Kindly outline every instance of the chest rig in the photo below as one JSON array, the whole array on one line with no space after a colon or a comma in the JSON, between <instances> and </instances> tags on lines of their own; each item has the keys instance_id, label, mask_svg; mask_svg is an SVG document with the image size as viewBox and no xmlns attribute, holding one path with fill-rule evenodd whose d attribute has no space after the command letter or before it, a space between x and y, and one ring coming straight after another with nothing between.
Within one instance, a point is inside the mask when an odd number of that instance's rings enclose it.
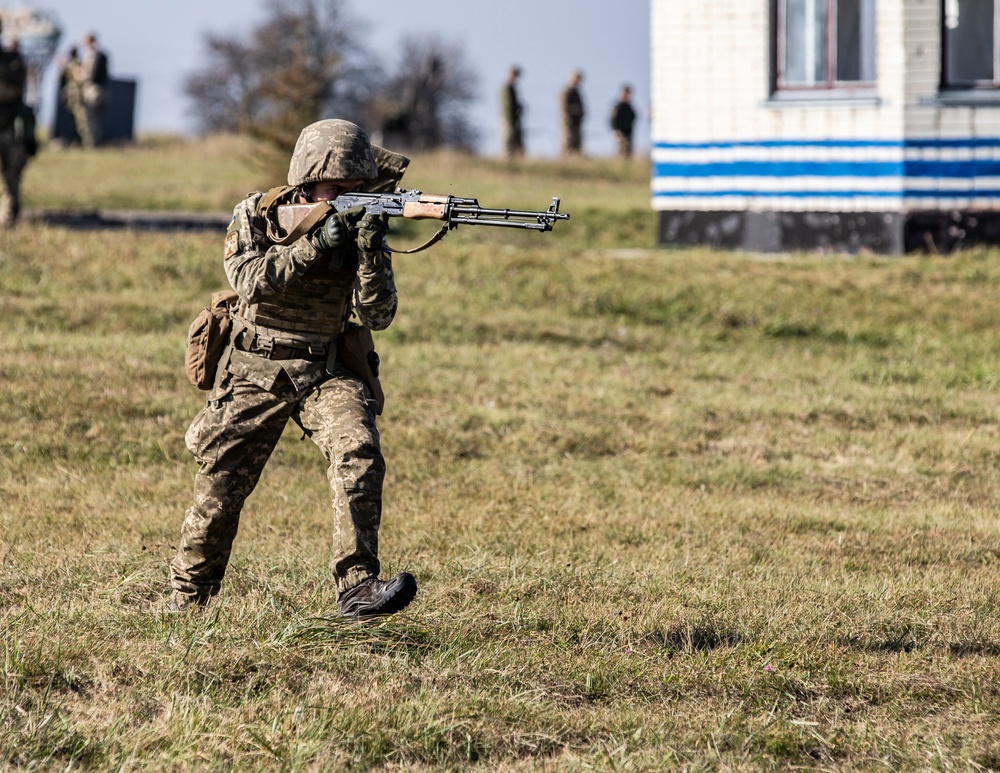
<instances>
[{"instance_id":1,"label":"chest rig","mask_svg":"<svg viewBox=\"0 0 1000 773\"><path fill-rule=\"evenodd\" d=\"M329 260L321 258L296 281L288 285L281 294L252 304L240 303L234 317L242 335L237 344L241 349L268 354L277 359L311 355L321 357L329 345L346 329L357 266L357 256L355 250L348 248ZM288 203L294 195L294 188L283 187L270 190L261 196L252 210L251 233L255 246L266 248L276 243L288 244L306 233L280 236L275 233L274 208L281 203Z\"/></svg>"}]
</instances>

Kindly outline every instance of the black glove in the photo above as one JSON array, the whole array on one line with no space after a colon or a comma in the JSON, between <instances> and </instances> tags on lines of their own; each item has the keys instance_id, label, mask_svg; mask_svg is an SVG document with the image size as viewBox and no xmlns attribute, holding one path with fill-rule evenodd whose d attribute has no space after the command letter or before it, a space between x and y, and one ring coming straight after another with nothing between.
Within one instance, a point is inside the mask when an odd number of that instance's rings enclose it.
<instances>
[{"instance_id":1,"label":"black glove","mask_svg":"<svg viewBox=\"0 0 1000 773\"><path fill-rule=\"evenodd\" d=\"M350 237L348 228L338 213L333 213L312 231L312 244L320 252L330 252L340 247L348 241Z\"/></svg>"}]
</instances>

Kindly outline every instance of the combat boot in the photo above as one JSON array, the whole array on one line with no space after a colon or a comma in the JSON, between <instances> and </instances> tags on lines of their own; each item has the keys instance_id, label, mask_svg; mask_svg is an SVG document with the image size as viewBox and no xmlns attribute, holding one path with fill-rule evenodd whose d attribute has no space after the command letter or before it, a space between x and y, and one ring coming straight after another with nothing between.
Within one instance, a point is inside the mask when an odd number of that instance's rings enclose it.
<instances>
[{"instance_id":1,"label":"combat boot","mask_svg":"<svg viewBox=\"0 0 1000 773\"><path fill-rule=\"evenodd\" d=\"M417 592L417 585L413 575L403 572L386 581L375 578L369 578L358 585L340 594L338 601L338 610L340 615L348 617L364 617L394 614L405 608L414 598Z\"/></svg>"},{"instance_id":2,"label":"combat boot","mask_svg":"<svg viewBox=\"0 0 1000 773\"><path fill-rule=\"evenodd\" d=\"M169 600L167 610L172 613L177 613L191 611L207 607L211 597L210 595L190 595L174 590Z\"/></svg>"}]
</instances>

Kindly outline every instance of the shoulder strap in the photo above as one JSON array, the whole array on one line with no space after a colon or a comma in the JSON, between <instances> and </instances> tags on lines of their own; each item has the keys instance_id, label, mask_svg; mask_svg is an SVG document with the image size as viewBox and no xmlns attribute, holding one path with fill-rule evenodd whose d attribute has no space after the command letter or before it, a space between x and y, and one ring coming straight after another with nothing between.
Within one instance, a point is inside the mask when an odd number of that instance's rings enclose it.
<instances>
[{"instance_id":1,"label":"shoulder strap","mask_svg":"<svg viewBox=\"0 0 1000 773\"><path fill-rule=\"evenodd\" d=\"M254 215L265 224L268 240L275 244L283 245L291 244L310 231L331 213L331 209L322 207L318 207L299 223L290 231L286 233L278 225L274 210L279 204L288 203L285 199L296 190L295 186L278 186L267 191L258 202Z\"/></svg>"}]
</instances>

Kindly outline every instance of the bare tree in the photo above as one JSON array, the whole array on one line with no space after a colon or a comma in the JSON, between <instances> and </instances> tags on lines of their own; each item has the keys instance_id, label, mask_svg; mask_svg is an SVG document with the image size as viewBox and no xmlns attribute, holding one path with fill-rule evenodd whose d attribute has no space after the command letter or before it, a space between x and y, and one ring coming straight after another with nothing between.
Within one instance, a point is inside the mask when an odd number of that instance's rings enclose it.
<instances>
[{"instance_id":1,"label":"bare tree","mask_svg":"<svg viewBox=\"0 0 1000 773\"><path fill-rule=\"evenodd\" d=\"M477 133L467 119L468 105L475 99L478 86L478 76L466 63L463 49L458 45L448 43L436 37L422 38L410 37L403 40L400 60L394 75L389 80L385 96L380 106L382 141L388 146L422 150L429 150L444 147L471 150L476 146Z\"/></svg>"},{"instance_id":2,"label":"bare tree","mask_svg":"<svg viewBox=\"0 0 1000 773\"><path fill-rule=\"evenodd\" d=\"M370 106L384 79L380 67L362 45L363 24L348 17L342 0L277 0L268 5L268 17L244 39L208 33L205 38L208 60L205 67L188 75L184 87L201 132L232 131L248 133L284 151L290 151L302 126L325 117L340 117L365 125L374 120Z\"/></svg>"}]
</instances>

